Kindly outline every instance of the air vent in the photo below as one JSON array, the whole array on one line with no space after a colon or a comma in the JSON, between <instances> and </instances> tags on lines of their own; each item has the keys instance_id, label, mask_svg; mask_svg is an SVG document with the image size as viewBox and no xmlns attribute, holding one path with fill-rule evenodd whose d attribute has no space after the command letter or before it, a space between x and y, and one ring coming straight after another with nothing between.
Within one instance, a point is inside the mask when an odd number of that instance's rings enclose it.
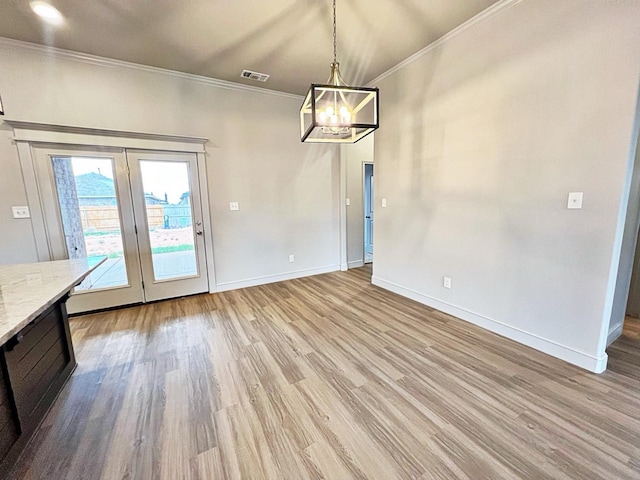
<instances>
[{"instance_id":1,"label":"air vent","mask_svg":"<svg viewBox=\"0 0 640 480\"><path fill-rule=\"evenodd\" d=\"M269 79L270 75L262 73L251 71L246 69L242 71L241 76L243 78L254 80L262 82L266 82Z\"/></svg>"}]
</instances>

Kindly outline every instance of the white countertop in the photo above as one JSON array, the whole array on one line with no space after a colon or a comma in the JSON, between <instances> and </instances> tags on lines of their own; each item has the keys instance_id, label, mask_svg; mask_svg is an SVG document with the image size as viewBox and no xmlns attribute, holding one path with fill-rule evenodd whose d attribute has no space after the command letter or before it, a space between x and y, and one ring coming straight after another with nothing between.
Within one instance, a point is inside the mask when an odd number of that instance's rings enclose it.
<instances>
[{"instance_id":1,"label":"white countertop","mask_svg":"<svg viewBox=\"0 0 640 480\"><path fill-rule=\"evenodd\" d=\"M102 262L90 267L86 258L13 265L0 265L0 345L2 345L79 283Z\"/></svg>"}]
</instances>

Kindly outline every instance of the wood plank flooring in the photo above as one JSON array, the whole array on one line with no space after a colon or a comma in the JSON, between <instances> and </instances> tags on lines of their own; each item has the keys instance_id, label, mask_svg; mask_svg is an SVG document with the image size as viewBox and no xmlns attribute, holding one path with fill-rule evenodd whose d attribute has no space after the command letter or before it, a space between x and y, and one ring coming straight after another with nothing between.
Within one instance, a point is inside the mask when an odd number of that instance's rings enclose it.
<instances>
[{"instance_id":1,"label":"wood plank flooring","mask_svg":"<svg viewBox=\"0 0 640 480\"><path fill-rule=\"evenodd\" d=\"M16 469L13 479L137 479L161 480L304 479L640 479L640 326L629 319L624 335L609 351L609 370L599 377L371 285L370 272L364 268L212 295L202 295L72 319L72 327L79 367Z\"/></svg>"}]
</instances>

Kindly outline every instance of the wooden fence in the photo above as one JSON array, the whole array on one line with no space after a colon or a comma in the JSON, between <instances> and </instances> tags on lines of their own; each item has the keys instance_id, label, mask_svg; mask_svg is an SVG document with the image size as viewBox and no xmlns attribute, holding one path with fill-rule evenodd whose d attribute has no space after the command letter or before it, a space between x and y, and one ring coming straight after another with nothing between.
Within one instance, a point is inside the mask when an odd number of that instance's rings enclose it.
<instances>
[{"instance_id":1,"label":"wooden fence","mask_svg":"<svg viewBox=\"0 0 640 480\"><path fill-rule=\"evenodd\" d=\"M191 207L188 205L146 205L148 222L150 228L182 228L191 226ZM116 206L80 206L80 212L83 231L109 231L120 230L119 213Z\"/></svg>"}]
</instances>

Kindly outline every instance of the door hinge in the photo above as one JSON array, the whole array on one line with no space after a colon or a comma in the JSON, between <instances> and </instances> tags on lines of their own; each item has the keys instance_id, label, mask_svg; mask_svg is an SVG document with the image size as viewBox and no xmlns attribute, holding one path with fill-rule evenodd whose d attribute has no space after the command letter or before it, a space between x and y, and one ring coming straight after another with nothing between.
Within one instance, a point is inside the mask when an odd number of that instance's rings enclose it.
<instances>
[{"instance_id":1,"label":"door hinge","mask_svg":"<svg viewBox=\"0 0 640 480\"><path fill-rule=\"evenodd\" d=\"M138 233L137 226L134 225L134 229L136 236Z\"/></svg>"},{"instance_id":2,"label":"door hinge","mask_svg":"<svg viewBox=\"0 0 640 480\"><path fill-rule=\"evenodd\" d=\"M144 281L141 281L142 288L144 291Z\"/></svg>"}]
</instances>

